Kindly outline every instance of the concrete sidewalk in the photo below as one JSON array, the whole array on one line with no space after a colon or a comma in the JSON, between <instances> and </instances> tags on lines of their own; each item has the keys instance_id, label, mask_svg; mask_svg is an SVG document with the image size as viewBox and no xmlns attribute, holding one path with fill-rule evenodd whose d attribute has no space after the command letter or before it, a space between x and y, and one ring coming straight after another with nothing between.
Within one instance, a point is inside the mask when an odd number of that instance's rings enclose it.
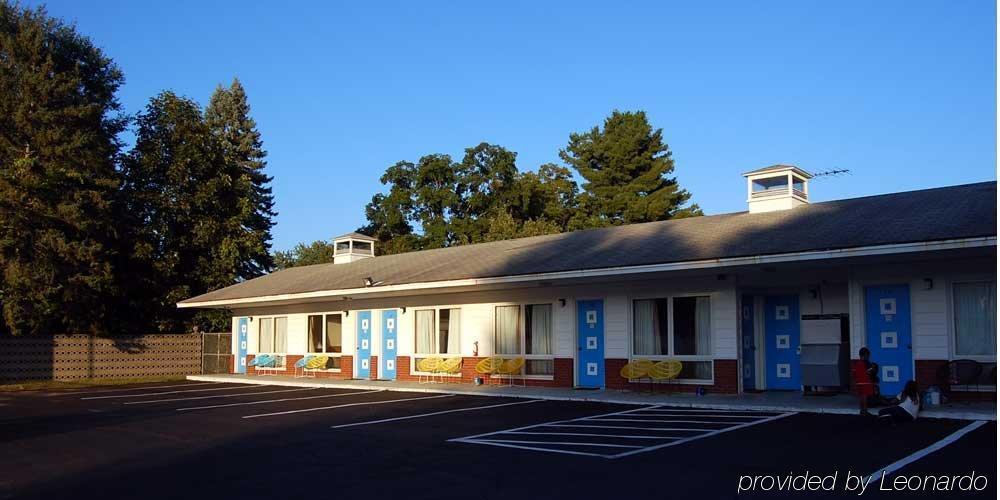
<instances>
[{"instance_id":1,"label":"concrete sidewalk","mask_svg":"<svg viewBox=\"0 0 1000 500\"><path fill-rule=\"evenodd\" d=\"M413 382L300 378L284 376L270 376L227 374L211 375L191 375L186 379L197 381L287 386L365 390L389 390L406 392L445 393L480 396L507 397L573 401L584 401L638 405L661 404L682 407L716 409L821 413L854 415L858 412L856 398L847 394L832 396L804 396L797 392L770 392L736 395L710 394L702 396L690 394L652 394L629 391L605 390L585 390L565 388L476 386L466 384L438 383L422 384ZM969 403L952 403L920 412L921 418L944 418L964 420L983 420L996 421L996 402L973 402Z\"/></svg>"}]
</instances>

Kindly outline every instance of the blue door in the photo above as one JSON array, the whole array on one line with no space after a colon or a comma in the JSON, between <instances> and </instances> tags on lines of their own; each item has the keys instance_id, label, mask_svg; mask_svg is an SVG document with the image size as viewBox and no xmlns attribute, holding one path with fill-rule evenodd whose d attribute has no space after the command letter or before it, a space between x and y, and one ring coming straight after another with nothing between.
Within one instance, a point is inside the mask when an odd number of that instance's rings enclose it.
<instances>
[{"instance_id":1,"label":"blue door","mask_svg":"<svg viewBox=\"0 0 1000 500\"><path fill-rule=\"evenodd\" d=\"M577 386L585 388L603 388L605 383L604 372L604 333L603 300L598 300L577 301L578 328Z\"/></svg>"},{"instance_id":2,"label":"blue door","mask_svg":"<svg viewBox=\"0 0 1000 500\"><path fill-rule=\"evenodd\" d=\"M249 321L247 317L238 318L238 326L236 342L237 342L235 369L235 373L246 374L246 365L248 334Z\"/></svg>"},{"instance_id":3,"label":"blue door","mask_svg":"<svg viewBox=\"0 0 1000 500\"><path fill-rule=\"evenodd\" d=\"M364 379L370 378L371 333L372 324L371 319L371 311L359 311L357 321L357 372L355 378Z\"/></svg>"},{"instance_id":4,"label":"blue door","mask_svg":"<svg viewBox=\"0 0 1000 500\"><path fill-rule=\"evenodd\" d=\"M866 344L871 352L871 361L879 365L879 384L881 393L890 396L900 393L905 383L913 377L909 291L907 285L866 286Z\"/></svg>"},{"instance_id":5,"label":"blue door","mask_svg":"<svg viewBox=\"0 0 1000 500\"><path fill-rule=\"evenodd\" d=\"M387 310L382 312L382 350L380 362L379 377L386 380L396 380L397 334L397 312L394 310Z\"/></svg>"},{"instance_id":6,"label":"blue door","mask_svg":"<svg viewBox=\"0 0 1000 500\"><path fill-rule=\"evenodd\" d=\"M765 296L764 313L766 372L767 388L781 390L801 390L800 364L799 359L800 333L799 299L797 295Z\"/></svg>"},{"instance_id":7,"label":"blue door","mask_svg":"<svg viewBox=\"0 0 1000 500\"><path fill-rule=\"evenodd\" d=\"M743 390L755 390L756 374L755 368L756 358L756 350L754 332L754 303L752 295L744 295L741 300L741 334L742 356L742 366Z\"/></svg>"}]
</instances>

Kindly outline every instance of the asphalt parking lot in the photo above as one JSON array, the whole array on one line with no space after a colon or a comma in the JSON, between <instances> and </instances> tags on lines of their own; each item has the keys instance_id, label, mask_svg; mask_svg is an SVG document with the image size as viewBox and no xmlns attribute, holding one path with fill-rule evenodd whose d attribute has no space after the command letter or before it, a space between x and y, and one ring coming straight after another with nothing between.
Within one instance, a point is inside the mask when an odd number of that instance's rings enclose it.
<instances>
[{"instance_id":1,"label":"asphalt parking lot","mask_svg":"<svg viewBox=\"0 0 1000 500\"><path fill-rule=\"evenodd\" d=\"M409 498L660 498L767 498L806 495L768 490L738 491L746 477L757 477L759 488L804 474L833 478L834 491L807 493L856 498L858 491L845 489L847 473L867 475L892 465L887 484L896 476L976 473L987 478L985 491L920 492L919 496L996 498L996 424L928 419L890 429L859 416L711 410L403 392L300 388L197 382L182 382L123 387L0 394L0 498L243 498L384 498L394 494ZM863 496L910 497L913 492L880 492L878 479L870 482Z\"/></svg>"}]
</instances>

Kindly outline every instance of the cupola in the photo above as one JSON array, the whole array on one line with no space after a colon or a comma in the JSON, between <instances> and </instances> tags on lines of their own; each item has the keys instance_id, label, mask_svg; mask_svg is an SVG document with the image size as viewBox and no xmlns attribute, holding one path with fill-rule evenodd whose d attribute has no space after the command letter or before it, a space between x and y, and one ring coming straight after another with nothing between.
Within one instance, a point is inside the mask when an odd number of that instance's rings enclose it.
<instances>
[{"instance_id":1,"label":"cupola","mask_svg":"<svg viewBox=\"0 0 1000 500\"><path fill-rule=\"evenodd\" d=\"M356 261L361 259L374 257L375 253L374 246L376 239L360 233L352 232L334 238L334 264L344 264Z\"/></svg>"},{"instance_id":2,"label":"cupola","mask_svg":"<svg viewBox=\"0 0 1000 500\"><path fill-rule=\"evenodd\" d=\"M811 174L793 165L783 165L779 164L747 172L743 174L747 181L748 204L750 213L757 213L791 209L798 206L808 204L808 180L812 178Z\"/></svg>"}]
</instances>

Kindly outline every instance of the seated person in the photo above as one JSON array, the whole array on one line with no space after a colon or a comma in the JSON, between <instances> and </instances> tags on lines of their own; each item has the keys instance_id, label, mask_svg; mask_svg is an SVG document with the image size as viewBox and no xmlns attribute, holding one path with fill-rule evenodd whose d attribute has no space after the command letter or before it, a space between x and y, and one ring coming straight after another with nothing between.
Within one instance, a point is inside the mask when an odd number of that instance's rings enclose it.
<instances>
[{"instance_id":1,"label":"seated person","mask_svg":"<svg viewBox=\"0 0 1000 500\"><path fill-rule=\"evenodd\" d=\"M916 419L919 411L920 403L919 392L917 384L913 379L906 383L902 392L898 397L899 401L897 405L881 409L878 415L879 421L894 425L899 423L912 421Z\"/></svg>"},{"instance_id":2,"label":"seated person","mask_svg":"<svg viewBox=\"0 0 1000 500\"><path fill-rule=\"evenodd\" d=\"M859 359L854 362L854 375L856 391L859 399L860 415L869 415L868 410L869 400L873 398L878 394L877 379L878 365L870 361L870 350L863 346L859 351Z\"/></svg>"}]
</instances>

